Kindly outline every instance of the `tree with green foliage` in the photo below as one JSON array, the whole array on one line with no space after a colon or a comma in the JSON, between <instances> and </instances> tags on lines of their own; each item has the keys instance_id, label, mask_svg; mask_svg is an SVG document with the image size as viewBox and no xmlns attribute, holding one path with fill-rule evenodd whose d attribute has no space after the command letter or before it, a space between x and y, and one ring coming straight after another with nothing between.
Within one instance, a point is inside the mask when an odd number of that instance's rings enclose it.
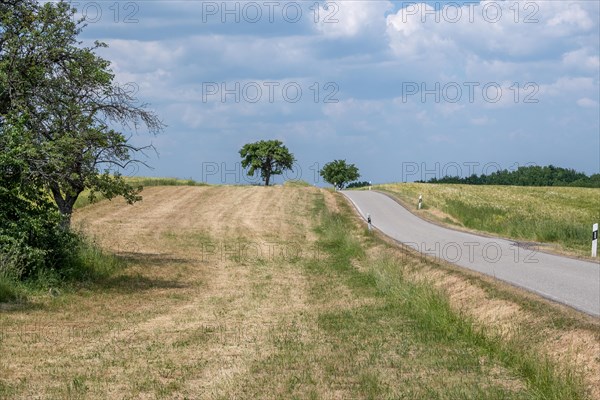
<instances>
[{"instance_id":1,"label":"tree with green foliage","mask_svg":"<svg viewBox=\"0 0 600 400\"><path fill-rule=\"evenodd\" d=\"M77 237L68 230L63 229L63 219L44 188L27 180L29 176L29 164L24 156L36 153L26 132L17 125L9 128L4 126L0 135L0 277L17 280L27 278L44 269L58 270L64 267L77 245Z\"/></svg>"},{"instance_id":2,"label":"tree with green foliage","mask_svg":"<svg viewBox=\"0 0 600 400\"><path fill-rule=\"evenodd\" d=\"M320 174L324 179L327 182L334 185L337 189L341 190L350 182L357 180L360 176L358 168L353 164L347 164L345 160L335 160L324 165L320 172Z\"/></svg>"},{"instance_id":3,"label":"tree with green foliage","mask_svg":"<svg viewBox=\"0 0 600 400\"><path fill-rule=\"evenodd\" d=\"M74 10L64 1L43 3L32 0L9 0L0 2L0 281L43 276L52 269L64 277L85 269L89 261L80 255L86 243L69 228L74 203L83 190L90 189L92 199L97 192L108 198L122 195L130 202L137 201L140 188L128 185L117 171L140 161L135 158L147 147L134 147L122 131L134 132L143 126L152 134L162 130L163 125L154 113L145 109L127 88L116 86L109 62L97 56L95 50L106 45L97 42L91 47L84 46L77 38L84 26L82 21L73 22Z\"/></svg>"},{"instance_id":4,"label":"tree with green foliage","mask_svg":"<svg viewBox=\"0 0 600 400\"><path fill-rule=\"evenodd\" d=\"M98 56L95 51L107 46L99 41L89 48L77 39L84 27L83 20L75 22L73 18L75 11L66 1L41 3L27 0L18 2L3 2L0 11L0 135L18 126L29 142L28 151L17 155L27 166L21 179L37 189L42 189L51 194L58 209L64 217L64 226L68 227L74 204L84 190L89 189L92 200L98 192L108 199L122 195L130 203L138 201L141 188L128 185L119 172L132 164L143 163L137 156L153 146L133 146L127 136L144 128L154 135L165 127L158 117L137 100L128 88L115 84L109 61ZM122 130L131 132L126 135Z\"/></svg>"},{"instance_id":5,"label":"tree with green foliage","mask_svg":"<svg viewBox=\"0 0 600 400\"><path fill-rule=\"evenodd\" d=\"M249 168L247 174L252 177L259 169L261 177L265 181L265 186L269 186L271 176L276 175L281 175L284 170L291 170L295 161L293 154L289 152L288 148L279 140L263 140L253 143L249 143L243 146L239 153L242 158L242 168Z\"/></svg>"}]
</instances>

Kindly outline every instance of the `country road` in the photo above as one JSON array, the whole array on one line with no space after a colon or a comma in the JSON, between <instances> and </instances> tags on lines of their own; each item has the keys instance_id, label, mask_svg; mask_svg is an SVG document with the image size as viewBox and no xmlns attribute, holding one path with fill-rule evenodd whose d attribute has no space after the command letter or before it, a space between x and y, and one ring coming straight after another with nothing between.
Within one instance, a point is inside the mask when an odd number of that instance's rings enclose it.
<instances>
[{"instance_id":1,"label":"country road","mask_svg":"<svg viewBox=\"0 0 600 400\"><path fill-rule=\"evenodd\" d=\"M386 195L375 191L343 191L342 193L352 202L363 218L370 214L373 226L388 236L422 253L496 278L597 317L600 316L600 264L538 252L533 249L505 239L481 236L442 227L419 218Z\"/></svg>"}]
</instances>

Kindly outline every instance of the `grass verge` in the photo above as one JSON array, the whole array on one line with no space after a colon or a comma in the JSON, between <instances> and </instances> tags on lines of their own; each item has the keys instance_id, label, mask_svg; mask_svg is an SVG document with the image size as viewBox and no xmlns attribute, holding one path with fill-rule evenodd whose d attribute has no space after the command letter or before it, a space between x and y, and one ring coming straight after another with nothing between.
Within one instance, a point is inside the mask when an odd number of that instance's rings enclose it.
<instances>
[{"instance_id":1,"label":"grass verge","mask_svg":"<svg viewBox=\"0 0 600 400\"><path fill-rule=\"evenodd\" d=\"M321 321L332 333L352 329L372 337L361 340L360 344L386 341L385 336L392 337L410 333L404 340L419 354L420 360L404 359L403 369L410 371L434 370L440 373L435 380L422 377L404 382L412 398L517 398L550 399L585 399L588 395L580 375L567 366L560 366L534 351L526 332L508 340L495 332L479 327L468 317L453 310L445 294L426 281L416 282L406 278L405 274L419 265L401 261L385 252L367 256L364 247L374 246L378 239L356 229L347 215L350 211L339 214L331 213L320 203L317 207L321 222L317 231L322 249L327 252L329 261L326 268L313 263L312 268L322 273L332 269L344 277L351 288L364 294L373 293L381 299L381 305L351 312L331 313L321 316ZM366 376L363 389L370 398L396 396L379 371ZM360 354L360 348L347 348L349 354ZM385 329L399 321L403 323L393 329ZM489 379L494 376L496 370L497 379Z\"/></svg>"},{"instance_id":2,"label":"grass verge","mask_svg":"<svg viewBox=\"0 0 600 400\"><path fill-rule=\"evenodd\" d=\"M423 217L451 225L516 239L551 244L555 249L580 256L589 257L592 224L600 221L600 209L598 201L600 189L585 188L539 187L489 186L405 183L380 185L376 188L392 194ZM417 201L419 194L423 195L423 210L416 210Z\"/></svg>"}]
</instances>

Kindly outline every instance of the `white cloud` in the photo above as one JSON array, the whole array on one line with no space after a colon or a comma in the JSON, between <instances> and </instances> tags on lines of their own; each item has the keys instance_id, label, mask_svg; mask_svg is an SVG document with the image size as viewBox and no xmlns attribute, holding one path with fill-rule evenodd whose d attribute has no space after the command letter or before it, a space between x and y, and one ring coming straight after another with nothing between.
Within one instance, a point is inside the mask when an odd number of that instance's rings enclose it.
<instances>
[{"instance_id":1,"label":"white cloud","mask_svg":"<svg viewBox=\"0 0 600 400\"><path fill-rule=\"evenodd\" d=\"M329 117L340 119L348 118L354 115L363 114L379 114L383 112L382 105L383 104L379 101L359 100L352 98L340 101L336 103L328 103L323 106L323 114Z\"/></svg>"},{"instance_id":2,"label":"white cloud","mask_svg":"<svg viewBox=\"0 0 600 400\"><path fill-rule=\"evenodd\" d=\"M415 115L416 120L425 125L428 125L432 123L431 117L430 119L426 110L422 110Z\"/></svg>"},{"instance_id":3,"label":"white cloud","mask_svg":"<svg viewBox=\"0 0 600 400\"><path fill-rule=\"evenodd\" d=\"M554 83L540 85L540 95L555 96L563 96L566 94L574 94L591 91L598 92L598 82L594 82L594 79L590 77L560 77Z\"/></svg>"},{"instance_id":4,"label":"white cloud","mask_svg":"<svg viewBox=\"0 0 600 400\"><path fill-rule=\"evenodd\" d=\"M445 102L436 105L439 112L443 115L447 117L453 115L454 115L461 110L465 108L465 106L461 104Z\"/></svg>"},{"instance_id":5,"label":"white cloud","mask_svg":"<svg viewBox=\"0 0 600 400\"><path fill-rule=\"evenodd\" d=\"M351 37L371 31L383 30L385 19L385 13L393 8L393 4L388 1L372 1L364 0L362 1L343 1L324 3L319 6L318 11L318 16L319 22L314 25L318 31L328 37ZM328 9L324 8L325 4L329 5Z\"/></svg>"},{"instance_id":6,"label":"white cloud","mask_svg":"<svg viewBox=\"0 0 600 400\"><path fill-rule=\"evenodd\" d=\"M577 103L580 107L589 108L596 108L596 110L599 106L599 103L596 101L589 98L582 98L578 100L577 99Z\"/></svg>"},{"instance_id":7,"label":"white cloud","mask_svg":"<svg viewBox=\"0 0 600 400\"><path fill-rule=\"evenodd\" d=\"M565 66L569 67L586 69L592 71L597 72L600 68L600 58L597 54L593 54L593 50L587 47L585 48L581 48L573 51L567 52L562 55L562 61Z\"/></svg>"},{"instance_id":8,"label":"white cloud","mask_svg":"<svg viewBox=\"0 0 600 400\"><path fill-rule=\"evenodd\" d=\"M108 54L110 60L116 60L113 64L114 69L133 71L153 71L160 68L167 69L175 66L186 51L182 43L176 43L155 41L113 39L105 41L109 44L109 48L101 52Z\"/></svg>"},{"instance_id":9,"label":"white cloud","mask_svg":"<svg viewBox=\"0 0 600 400\"><path fill-rule=\"evenodd\" d=\"M543 2L544 6L551 6L549 5L557 6L557 3L564 3L560 6L555 8L559 8L554 16L547 21L547 25L555 30L559 29L563 33L584 30L589 30L594 27L594 23L585 9L584 10L585 5L569 2Z\"/></svg>"},{"instance_id":10,"label":"white cloud","mask_svg":"<svg viewBox=\"0 0 600 400\"><path fill-rule=\"evenodd\" d=\"M387 25L387 32L390 39L390 46L396 55L413 59L424 59L435 55L428 51L431 49L444 49L445 52L455 48L455 43L450 39L442 35L423 21L422 17L425 13L435 11L432 7L426 4L415 4L408 7L401 8L396 14L388 15L386 19Z\"/></svg>"},{"instance_id":11,"label":"white cloud","mask_svg":"<svg viewBox=\"0 0 600 400\"><path fill-rule=\"evenodd\" d=\"M480 126L488 125L490 123L490 119L486 116L482 116L484 117L472 118L468 121L473 125Z\"/></svg>"},{"instance_id":12,"label":"white cloud","mask_svg":"<svg viewBox=\"0 0 600 400\"><path fill-rule=\"evenodd\" d=\"M529 57L543 54L557 44L554 40L570 40L573 36L594 34L593 27L598 24L591 19L594 7L583 4L554 1L548 2L502 2L487 0L478 4L468 3L458 8L455 3L449 3L437 10L424 3L408 3L396 13L387 16L387 30L392 50L399 56L414 56L418 54L424 59L431 57L436 58L436 54L444 53L449 61L471 54L499 57Z\"/></svg>"}]
</instances>

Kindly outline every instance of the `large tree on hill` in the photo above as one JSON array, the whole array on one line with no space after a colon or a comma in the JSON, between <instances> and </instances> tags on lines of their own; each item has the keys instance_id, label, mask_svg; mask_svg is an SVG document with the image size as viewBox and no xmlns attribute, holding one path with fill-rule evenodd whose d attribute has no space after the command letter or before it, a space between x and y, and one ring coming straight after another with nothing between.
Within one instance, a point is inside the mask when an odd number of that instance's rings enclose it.
<instances>
[{"instance_id":1,"label":"large tree on hill","mask_svg":"<svg viewBox=\"0 0 600 400\"><path fill-rule=\"evenodd\" d=\"M334 185L338 189L342 189L349 183L358 179L360 176L358 169L354 164L347 164L345 160L335 160L324 165L320 172L320 174L324 179L327 182Z\"/></svg>"},{"instance_id":2,"label":"large tree on hill","mask_svg":"<svg viewBox=\"0 0 600 400\"><path fill-rule=\"evenodd\" d=\"M33 0L3 2L0 8L0 134L17 126L28 140L28 152L21 155L28 168L23 169L27 174L22 179L51 193L58 209L63 215L68 226L75 201L85 189L91 189L90 196L100 193L109 199L121 195L130 203L139 199L139 189L126 183L118 172L133 163L143 162L137 157L152 146L139 147L130 143L128 136L142 128L155 135L165 127L158 117L123 87L115 84L109 61L98 56L95 51L107 45L97 42L91 47L84 46L77 38L84 27L83 21L73 22L74 9L65 1L40 4Z\"/></svg>"},{"instance_id":3,"label":"large tree on hill","mask_svg":"<svg viewBox=\"0 0 600 400\"><path fill-rule=\"evenodd\" d=\"M253 176L258 169L265 184L265 186L269 186L270 179L272 175L278 175L282 174L284 170L291 170L295 161L293 154L291 154L286 146L279 140L270 140L266 141L262 140L257 142L244 145L239 152L242 159L242 166L248 169L248 175Z\"/></svg>"}]
</instances>

